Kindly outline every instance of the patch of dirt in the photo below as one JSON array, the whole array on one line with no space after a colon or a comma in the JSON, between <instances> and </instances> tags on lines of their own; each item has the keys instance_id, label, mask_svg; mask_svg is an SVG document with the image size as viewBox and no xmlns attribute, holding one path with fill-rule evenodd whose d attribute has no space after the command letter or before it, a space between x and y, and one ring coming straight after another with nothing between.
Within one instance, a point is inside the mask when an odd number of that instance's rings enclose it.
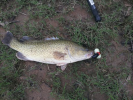
<instances>
[{"instance_id":1,"label":"patch of dirt","mask_svg":"<svg viewBox=\"0 0 133 100\"><path fill-rule=\"evenodd\" d=\"M96 71L95 72L96 68L95 65L89 63L92 63L88 60L84 61L84 64L80 65L82 66L88 66L86 67L80 67L78 71L80 74L80 70L81 71L90 76L91 75L95 73ZM93 67L92 68L92 66L93 66Z\"/></svg>"},{"instance_id":2,"label":"patch of dirt","mask_svg":"<svg viewBox=\"0 0 133 100\"><path fill-rule=\"evenodd\" d=\"M108 99L107 95L100 93L100 90L96 88L94 88L92 92L93 92L91 96L90 95L91 100L108 100Z\"/></svg>"},{"instance_id":3,"label":"patch of dirt","mask_svg":"<svg viewBox=\"0 0 133 100\"><path fill-rule=\"evenodd\" d=\"M92 19L91 18L92 14L90 14L85 10L87 9L83 9L81 6L77 5L75 6L73 11L64 16L66 19L71 21L72 20L80 20L89 19L94 20Z\"/></svg>"},{"instance_id":4,"label":"patch of dirt","mask_svg":"<svg viewBox=\"0 0 133 100\"><path fill-rule=\"evenodd\" d=\"M51 93L51 88L44 83L43 83L39 85L39 90L38 88L36 89L27 89L25 90L26 94L26 100L56 100L54 96L53 98L50 93ZM58 100L58 99L57 98L57 100Z\"/></svg>"},{"instance_id":5,"label":"patch of dirt","mask_svg":"<svg viewBox=\"0 0 133 100\"><path fill-rule=\"evenodd\" d=\"M95 21L91 12L89 12L85 9L84 9L79 5L75 5L74 8L74 10L69 12L70 13L64 14L58 14L60 15L53 17L55 18L50 18L45 20L48 27L50 28L54 28L59 30L58 33L58 35L65 38L70 38L66 36L66 33L63 27L65 27L61 25L57 20L57 19L62 18L64 18L66 20L72 22L70 21L76 20L80 20L85 21L86 19L89 24L95 23Z\"/></svg>"},{"instance_id":6,"label":"patch of dirt","mask_svg":"<svg viewBox=\"0 0 133 100\"><path fill-rule=\"evenodd\" d=\"M16 24L19 25L24 25L29 19L28 11L26 9L22 9L20 13L19 11L20 14L17 16L16 17L14 20L16 21L20 21Z\"/></svg>"},{"instance_id":7,"label":"patch of dirt","mask_svg":"<svg viewBox=\"0 0 133 100\"><path fill-rule=\"evenodd\" d=\"M25 62L24 66L25 64L25 70L26 68L25 72L25 76L29 77L27 76L33 76L33 75L37 77L34 77L40 81L44 81L46 77L47 73L47 66L42 65L44 66L42 66L38 64L35 63L37 62Z\"/></svg>"},{"instance_id":8,"label":"patch of dirt","mask_svg":"<svg viewBox=\"0 0 133 100\"><path fill-rule=\"evenodd\" d=\"M2 40L2 39L5 34L6 30L1 26L0 27L0 40Z\"/></svg>"},{"instance_id":9,"label":"patch of dirt","mask_svg":"<svg viewBox=\"0 0 133 100\"><path fill-rule=\"evenodd\" d=\"M46 22L49 27L52 27L57 28L59 25L58 21L57 21L54 19L47 19Z\"/></svg>"},{"instance_id":10,"label":"patch of dirt","mask_svg":"<svg viewBox=\"0 0 133 100\"><path fill-rule=\"evenodd\" d=\"M66 36L63 35L64 31L63 26L62 27L58 21L56 20L61 17L59 16L55 16L57 17L47 19L45 20L48 28L50 29L53 28L57 30L56 32L57 32L59 36L64 37ZM47 37L47 36L46 35L46 37Z\"/></svg>"},{"instance_id":11,"label":"patch of dirt","mask_svg":"<svg viewBox=\"0 0 133 100\"><path fill-rule=\"evenodd\" d=\"M133 95L133 85L129 83L125 86L127 87L125 88L127 93L129 97L132 97Z\"/></svg>"},{"instance_id":12,"label":"patch of dirt","mask_svg":"<svg viewBox=\"0 0 133 100\"><path fill-rule=\"evenodd\" d=\"M2 34L6 32L4 28L1 26L0 29L0 34Z\"/></svg>"},{"instance_id":13,"label":"patch of dirt","mask_svg":"<svg viewBox=\"0 0 133 100\"><path fill-rule=\"evenodd\" d=\"M116 41L112 41L111 44L107 49L106 58L106 62L108 66L114 66L110 68L110 70L111 72L116 71L120 71L121 67L125 67L125 66L129 68L131 67L131 60L129 59L130 51L126 48L128 48L128 46L126 47L121 45L120 42L118 44Z\"/></svg>"},{"instance_id":14,"label":"patch of dirt","mask_svg":"<svg viewBox=\"0 0 133 100\"><path fill-rule=\"evenodd\" d=\"M65 77L63 74L63 72L61 76L60 74L59 77L61 81L61 87L62 87L66 87L66 91L71 91L74 84L76 80L72 77L74 76L69 76ZM62 89L61 91L63 91L63 88Z\"/></svg>"},{"instance_id":15,"label":"patch of dirt","mask_svg":"<svg viewBox=\"0 0 133 100\"><path fill-rule=\"evenodd\" d=\"M54 67L53 68L55 67L56 69L55 65L48 65L48 66L44 64L40 64L36 62L32 62L28 61L27 62L23 62L24 70L23 74L20 78L20 81L25 83L26 82L30 84L28 85L32 88L27 87L25 90L26 96L25 95L26 100L59 100L55 98L57 97L56 96L52 96L51 93L52 90L50 86L49 86L44 82L47 80L48 76L47 73L48 75L48 70L50 70L49 66L50 67ZM34 80L31 79L33 78Z\"/></svg>"}]
</instances>

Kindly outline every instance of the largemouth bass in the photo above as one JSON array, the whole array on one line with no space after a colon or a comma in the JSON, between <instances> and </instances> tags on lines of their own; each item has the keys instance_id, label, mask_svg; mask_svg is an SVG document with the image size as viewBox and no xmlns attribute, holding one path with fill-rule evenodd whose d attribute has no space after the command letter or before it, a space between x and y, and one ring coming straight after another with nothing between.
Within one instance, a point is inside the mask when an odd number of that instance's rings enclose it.
<instances>
[{"instance_id":1,"label":"largemouth bass","mask_svg":"<svg viewBox=\"0 0 133 100\"><path fill-rule=\"evenodd\" d=\"M17 39L13 37L12 33L9 32L8 31L2 41L5 45L7 45L11 48L17 51L16 56L18 59L26 61L34 61L43 63L52 64L56 64L57 66L61 66L61 69L64 70L65 70L67 64L69 63L73 63L79 61L80 61L91 58L94 54L94 51L90 51L82 46L79 45L73 42L64 40L60 40L56 38L57 39L51 38L50 38L44 41L45 40L40 41L34 40L32 40L28 37L23 37L21 42L17 40Z\"/></svg>"}]
</instances>

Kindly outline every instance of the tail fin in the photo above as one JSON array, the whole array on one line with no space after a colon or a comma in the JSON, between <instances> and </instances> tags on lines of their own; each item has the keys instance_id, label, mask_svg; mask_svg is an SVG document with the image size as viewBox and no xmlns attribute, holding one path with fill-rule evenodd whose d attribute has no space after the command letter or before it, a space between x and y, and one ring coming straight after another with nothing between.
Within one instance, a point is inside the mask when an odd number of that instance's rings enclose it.
<instances>
[{"instance_id":1,"label":"tail fin","mask_svg":"<svg viewBox=\"0 0 133 100\"><path fill-rule=\"evenodd\" d=\"M9 46L10 43L13 37L12 33L11 32L7 32L2 41L2 43Z\"/></svg>"}]
</instances>

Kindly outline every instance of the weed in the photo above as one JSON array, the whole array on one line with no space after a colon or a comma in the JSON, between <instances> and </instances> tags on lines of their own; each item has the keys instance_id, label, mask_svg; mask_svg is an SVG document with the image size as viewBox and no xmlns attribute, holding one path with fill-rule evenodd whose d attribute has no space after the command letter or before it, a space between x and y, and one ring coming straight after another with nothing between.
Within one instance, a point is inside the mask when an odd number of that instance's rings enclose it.
<instances>
[{"instance_id":1,"label":"weed","mask_svg":"<svg viewBox=\"0 0 133 100\"><path fill-rule=\"evenodd\" d=\"M21 74L21 70L19 69L17 69L13 66L16 64L17 60L15 56L14 57L15 53L13 50L9 49L9 47L4 46L0 43L1 48L0 49L0 65L1 63L0 70L0 91L1 89L0 94L1 94L0 97L2 99L6 99L10 100L8 99L12 100L12 99L16 100L20 98L20 97L23 98L24 96L24 94L23 85L17 81ZM7 50L8 49L10 50Z\"/></svg>"},{"instance_id":2,"label":"weed","mask_svg":"<svg viewBox=\"0 0 133 100\"><path fill-rule=\"evenodd\" d=\"M60 89L61 83L60 78L59 78L55 76L53 76L53 83L52 88L53 86L54 92L55 90L57 94L58 93Z\"/></svg>"}]
</instances>

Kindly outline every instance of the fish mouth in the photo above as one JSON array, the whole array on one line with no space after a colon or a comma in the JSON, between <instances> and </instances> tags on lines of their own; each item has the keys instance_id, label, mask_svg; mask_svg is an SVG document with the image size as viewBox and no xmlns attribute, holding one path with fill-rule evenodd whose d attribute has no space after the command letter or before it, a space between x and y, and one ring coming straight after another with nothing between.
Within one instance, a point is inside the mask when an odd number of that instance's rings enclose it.
<instances>
[{"instance_id":1,"label":"fish mouth","mask_svg":"<svg viewBox=\"0 0 133 100\"><path fill-rule=\"evenodd\" d=\"M91 58L94 54L94 52L92 51L88 53L88 58Z\"/></svg>"}]
</instances>

